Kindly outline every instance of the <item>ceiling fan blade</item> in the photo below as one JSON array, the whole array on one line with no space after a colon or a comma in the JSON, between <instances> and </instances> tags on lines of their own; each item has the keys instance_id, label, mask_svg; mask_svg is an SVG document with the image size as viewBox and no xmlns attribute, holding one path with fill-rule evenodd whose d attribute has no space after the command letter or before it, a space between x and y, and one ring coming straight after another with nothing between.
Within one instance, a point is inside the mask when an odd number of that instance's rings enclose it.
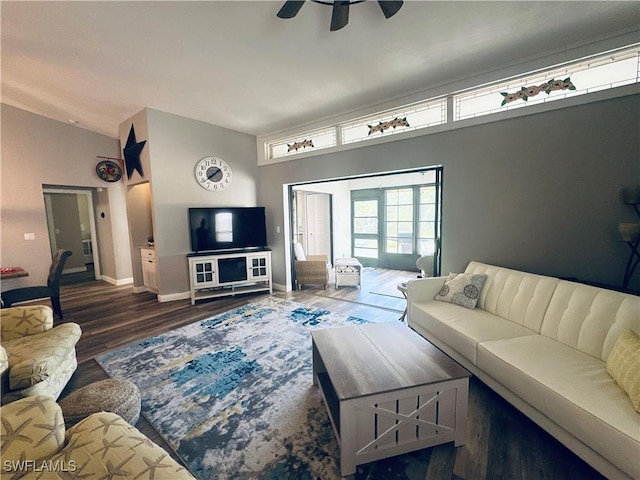
<instances>
[{"instance_id":1,"label":"ceiling fan blade","mask_svg":"<svg viewBox=\"0 0 640 480\"><path fill-rule=\"evenodd\" d=\"M277 17L285 19L291 18L295 17L303 5L306 0L287 0L277 14Z\"/></svg>"},{"instance_id":2,"label":"ceiling fan blade","mask_svg":"<svg viewBox=\"0 0 640 480\"><path fill-rule=\"evenodd\" d=\"M384 15L387 19L391 17L396 14L403 5L403 1L400 0L396 1L378 0L379 5Z\"/></svg>"},{"instance_id":3,"label":"ceiling fan blade","mask_svg":"<svg viewBox=\"0 0 640 480\"><path fill-rule=\"evenodd\" d=\"M331 22L330 31L335 31L340 29L347 25L349 16L349 9L350 1L335 0L333 3L333 8Z\"/></svg>"}]
</instances>

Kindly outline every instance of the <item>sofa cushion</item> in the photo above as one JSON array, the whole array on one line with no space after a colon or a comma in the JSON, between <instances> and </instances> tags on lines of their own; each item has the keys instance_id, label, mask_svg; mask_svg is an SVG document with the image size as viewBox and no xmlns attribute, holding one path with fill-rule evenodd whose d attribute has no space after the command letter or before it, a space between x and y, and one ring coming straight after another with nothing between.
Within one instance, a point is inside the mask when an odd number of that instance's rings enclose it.
<instances>
[{"instance_id":1,"label":"sofa cushion","mask_svg":"<svg viewBox=\"0 0 640 480\"><path fill-rule=\"evenodd\" d=\"M433 300L413 303L412 307L409 325L428 338L431 336L436 338L453 349L475 365L477 344L483 341L527 335L535 335L533 331L480 309L468 310L457 305Z\"/></svg>"},{"instance_id":2,"label":"sofa cushion","mask_svg":"<svg viewBox=\"0 0 640 480\"><path fill-rule=\"evenodd\" d=\"M41 467L39 462L58 452L63 447L65 439L65 426L61 410L52 398L45 396L33 396L5 405L0 409L2 446L2 478L18 478L30 468ZM26 459L34 461L33 463L23 463Z\"/></svg>"},{"instance_id":3,"label":"sofa cushion","mask_svg":"<svg viewBox=\"0 0 640 480\"><path fill-rule=\"evenodd\" d=\"M509 269L475 262L470 262L464 273L487 274L487 280L481 292L477 307L528 328L538 333L551 298L558 283L559 279Z\"/></svg>"},{"instance_id":4,"label":"sofa cushion","mask_svg":"<svg viewBox=\"0 0 640 480\"><path fill-rule=\"evenodd\" d=\"M465 273L461 274L451 273L434 299L439 301L443 301L456 304L469 309L475 308L483 286L487 278L485 274L475 274Z\"/></svg>"},{"instance_id":5,"label":"sofa cushion","mask_svg":"<svg viewBox=\"0 0 640 480\"><path fill-rule=\"evenodd\" d=\"M626 472L633 478L640 478L640 464L637 460L640 449L640 416L631 407L629 398L606 371L606 363L542 335L533 335L514 338L488 341L478 345L478 367L497 381L591 448Z\"/></svg>"},{"instance_id":6,"label":"sofa cushion","mask_svg":"<svg viewBox=\"0 0 640 480\"><path fill-rule=\"evenodd\" d=\"M27 388L45 380L55 373L60 366L74 349L81 335L81 328L76 323L64 323L48 331L4 342L3 346L6 350L9 361L9 389L14 390Z\"/></svg>"},{"instance_id":7,"label":"sofa cushion","mask_svg":"<svg viewBox=\"0 0 640 480\"><path fill-rule=\"evenodd\" d=\"M607 360L606 368L609 373L630 397L636 411L640 412L640 337L630 329L626 329L616 342L612 351Z\"/></svg>"},{"instance_id":8,"label":"sofa cushion","mask_svg":"<svg viewBox=\"0 0 640 480\"><path fill-rule=\"evenodd\" d=\"M540 333L605 362L617 339L626 328L640 333L640 297L568 281L561 281L556 288L544 318Z\"/></svg>"}]
</instances>

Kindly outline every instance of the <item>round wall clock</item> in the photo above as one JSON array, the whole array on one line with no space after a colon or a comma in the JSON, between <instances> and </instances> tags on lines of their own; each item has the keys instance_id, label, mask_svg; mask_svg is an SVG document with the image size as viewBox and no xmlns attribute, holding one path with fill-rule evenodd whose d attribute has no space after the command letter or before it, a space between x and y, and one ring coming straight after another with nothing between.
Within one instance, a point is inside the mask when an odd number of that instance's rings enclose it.
<instances>
[{"instance_id":1,"label":"round wall clock","mask_svg":"<svg viewBox=\"0 0 640 480\"><path fill-rule=\"evenodd\" d=\"M223 160L217 157L205 157L196 164L195 171L196 180L204 188L211 191L217 191L226 189L231 184L232 178L232 171L229 165Z\"/></svg>"},{"instance_id":2,"label":"round wall clock","mask_svg":"<svg viewBox=\"0 0 640 480\"><path fill-rule=\"evenodd\" d=\"M96 166L96 172L99 178L107 182L116 182L120 180L122 176L122 169L120 165L116 162L109 160L101 160Z\"/></svg>"}]
</instances>

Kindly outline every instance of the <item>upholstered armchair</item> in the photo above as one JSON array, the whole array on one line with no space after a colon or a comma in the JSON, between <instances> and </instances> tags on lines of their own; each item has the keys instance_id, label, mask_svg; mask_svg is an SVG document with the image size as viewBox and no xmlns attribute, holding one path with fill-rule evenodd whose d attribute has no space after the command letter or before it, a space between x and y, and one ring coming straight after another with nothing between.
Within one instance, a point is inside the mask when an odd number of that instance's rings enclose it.
<instances>
[{"instance_id":1,"label":"upholstered armchair","mask_svg":"<svg viewBox=\"0 0 640 480\"><path fill-rule=\"evenodd\" d=\"M23 397L35 395L45 395L57 399L77 367L75 346L81 335L80 326L74 323L66 323L53 327L53 310L47 306L25 306L8 308L0 310L0 364L2 403L8 403Z\"/></svg>"},{"instance_id":2,"label":"upholstered armchair","mask_svg":"<svg viewBox=\"0 0 640 480\"><path fill-rule=\"evenodd\" d=\"M306 284L315 284L322 285L326 290L328 283L330 269L327 255L306 255L302 246L299 242L294 245L295 263L296 286L298 290L302 289L302 286Z\"/></svg>"},{"instance_id":3,"label":"upholstered armchair","mask_svg":"<svg viewBox=\"0 0 640 480\"><path fill-rule=\"evenodd\" d=\"M434 275L434 267L435 257L432 253L432 255L427 255L419 257L415 264L420 271L422 278L433 277Z\"/></svg>"},{"instance_id":4,"label":"upholstered armchair","mask_svg":"<svg viewBox=\"0 0 640 480\"><path fill-rule=\"evenodd\" d=\"M61 407L49 396L32 396L3 406L0 410L2 464L0 468L0 478L5 479L44 480L83 479L87 480L118 479L194 480L193 476L164 450L116 414L108 412L101 412L90 415L71 428L66 429Z\"/></svg>"}]
</instances>

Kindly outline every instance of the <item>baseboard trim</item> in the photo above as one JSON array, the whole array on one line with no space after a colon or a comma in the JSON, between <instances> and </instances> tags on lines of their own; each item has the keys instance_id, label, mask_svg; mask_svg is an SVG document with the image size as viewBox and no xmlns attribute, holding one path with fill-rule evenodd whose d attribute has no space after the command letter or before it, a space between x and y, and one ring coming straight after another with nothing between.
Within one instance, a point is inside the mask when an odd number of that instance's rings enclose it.
<instances>
[{"instance_id":1,"label":"baseboard trim","mask_svg":"<svg viewBox=\"0 0 640 480\"><path fill-rule=\"evenodd\" d=\"M273 283L272 286L274 290L286 292L290 291L293 289L290 287L288 287L284 285L280 284Z\"/></svg>"},{"instance_id":2,"label":"baseboard trim","mask_svg":"<svg viewBox=\"0 0 640 480\"><path fill-rule=\"evenodd\" d=\"M190 292L182 292L180 293L176 293L164 295L158 295L157 297L159 302L163 303L168 302L187 299L190 299Z\"/></svg>"},{"instance_id":3,"label":"baseboard trim","mask_svg":"<svg viewBox=\"0 0 640 480\"><path fill-rule=\"evenodd\" d=\"M101 275L99 279L116 286L128 285L133 283L133 277L130 277L122 279L114 279L108 276L102 275Z\"/></svg>"}]
</instances>

